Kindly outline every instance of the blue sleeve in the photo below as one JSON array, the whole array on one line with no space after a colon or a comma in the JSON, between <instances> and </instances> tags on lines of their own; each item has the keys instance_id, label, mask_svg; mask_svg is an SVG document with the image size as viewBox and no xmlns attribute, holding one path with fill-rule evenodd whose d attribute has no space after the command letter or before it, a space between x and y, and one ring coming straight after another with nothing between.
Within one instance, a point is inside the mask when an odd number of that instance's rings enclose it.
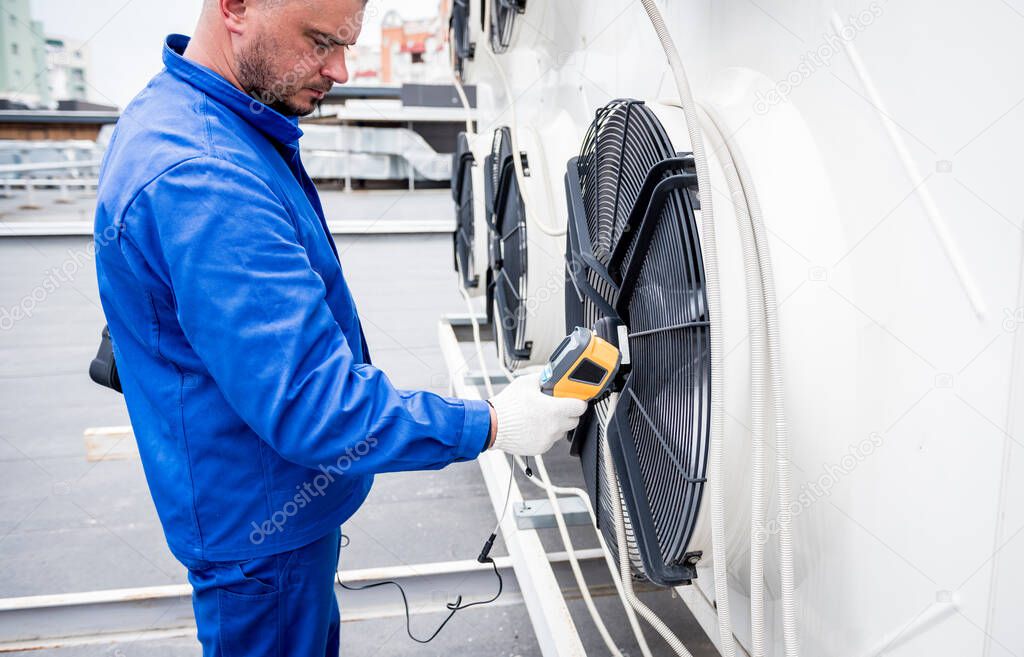
<instances>
[{"instance_id":1,"label":"blue sleeve","mask_svg":"<svg viewBox=\"0 0 1024 657\"><path fill-rule=\"evenodd\" d=\"M240 167L214 157L201 157L178 164L148 185L131 205L124 224L126 231L148 231L157 242L159 265L175 300L177 316L184 334L233 409L264 440L285 459L312 468L337 462L340 455L365 452L348 471L354 474L440 468L452 462L477 457L489 433L490 415L485 401L451 399L427 392L397 390L382 371L357 360L326 302L324 282L313 269L286 209L265 182Z\"/></svg>"}]
</instances>

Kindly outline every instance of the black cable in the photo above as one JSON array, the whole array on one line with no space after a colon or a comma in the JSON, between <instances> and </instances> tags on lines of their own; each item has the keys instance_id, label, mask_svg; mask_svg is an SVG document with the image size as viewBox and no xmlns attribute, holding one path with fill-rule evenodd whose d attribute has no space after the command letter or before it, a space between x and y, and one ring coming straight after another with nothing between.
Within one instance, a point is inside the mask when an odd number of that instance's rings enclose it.
<instances>
[{"instance_id":1,"label":"black cable","mask_svg":"<svg viewBox=\"0 0 1024 657\"><path fill-rule=\"evenodd\" d=\"M477 559L478 563L490 563L498 581L498 588L496 593L491 599L462 604L463 596L459 595L454 603L447 603L446 607L450 612L444 620L427 639L419 639L411 632L411 615L407 596L402 585L392 580L377 582L361 586L350 586L341 581L340 562L336 570L336 580L341 587L350 591L362 591L387 585L393 585L398 589L403 601L406 621L406 630L409 637L414 641L421 644L426 644L432 641L443 629L458 611L495 602L501 595L503 591L503 580L494 560L489 556L497 536L498 529L507 512L511 495L515 466L514 459L510 467L510 473L505 500L502 511L494 530L485 543ZM339 542L339 557L341 548L349 546L350 538L341 532Z\"/></svg>"},{"instance_id":2,"label":"black cable","mask_svg":"<svg viewBox=\"0 0 1024 657\"><path fill-rule=\"evenodd\" d=\"M407 635L414 641L421 644L430 643L443 629L458 611L495 602L503 592L503 580L495 562L489 555L497 534L492 533L483 548L477 560L479 563L491 563L498 582L498 590L491 599L462 604L463 596L459 595L454 603L447 603L446 607L450 612L444 620L427 639L420 639L413 634L411 628L411 615L407 596L402 585L392 580L378 582L361 586L350 586L341 581L340 570L338 574L338 582L341 587L350 591L362 591L391 584L397 588L402 598L405 614Z\"/></svg>"}]
</instances>

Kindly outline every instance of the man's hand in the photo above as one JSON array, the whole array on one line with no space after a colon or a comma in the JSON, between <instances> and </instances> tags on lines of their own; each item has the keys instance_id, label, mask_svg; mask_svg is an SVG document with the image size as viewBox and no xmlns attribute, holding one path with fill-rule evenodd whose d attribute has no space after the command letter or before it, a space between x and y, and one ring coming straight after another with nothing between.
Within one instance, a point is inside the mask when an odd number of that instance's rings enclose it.
<instances>
[{"instance_id":1,"label":"man's hand","mask_svg":"<svg viewBox=\"0 0 1024 657\"><path fill-rule=\"evenodd\" d=\"M582 400L552 397L541 392L539 373L518 377L491 400L491 447L519 456L534 456L544 454L569 431L577 426L580 416L586 411L587 403Z\"/></svg>"}]
</instances>

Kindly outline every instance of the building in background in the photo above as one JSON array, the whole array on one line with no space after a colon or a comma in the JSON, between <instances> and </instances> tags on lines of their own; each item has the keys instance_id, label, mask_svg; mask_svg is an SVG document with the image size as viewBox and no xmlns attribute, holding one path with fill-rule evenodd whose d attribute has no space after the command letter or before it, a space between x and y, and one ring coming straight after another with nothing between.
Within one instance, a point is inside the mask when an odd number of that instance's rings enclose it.
<instances>
[{"instance_id":1,"label":"building in background","mask_svg":"<svg viewBox=\"0 0 1024 657\"><path fill-rule=\"evenodd\" d=\"M9 107L50 108L65 105L68 101L82 103L88 101L89 51L81 41L57 36L45 36L45 29L41 22L32 20L29 0L0 0L0 100L6 100Z\"/></svg>"},{"instance_id":2,"label":"building in background","mask_svg":"<svg viewBox=\"0 0 1024 657\"><path fill-rule=\"evenodd\" d=\"M118 116L117 108L88 102L89 52L81 41L46 35L42 22L32 20L30 0L0 0L0 140L35 142L76 140L96 141L103 126L115 123ZM5 144L7 156L17 145Z\"/></svg>"},{"instance_id":3,"label":"building in background","mask_svg":"<svg viewBox=\"0 0 1024 657\"><path fill-rule=\"evenodd\" d=\"M403 82L425 84L436 83L445 84L450 83L451 79L446 43L449 0L440 0L436 15L427 18L405 19L396 11L387 11L382 22L379 83L387 85Z\"/></svg>"},{"instance_id":4,"label":"building in background","mask_svg":"<svg viewBox=\"0 0 1024 657\"><path fill-rule=\"evenodd\" d=\"M360 86L391 86L405 83L424 84L450 84L451 76L446 45L447 22L450 0L441 0L437 14L431 17L407 19L394 10L388 11L382 19L380 42L356 45L347 55L347 64L350 74L349 84Z\"/></svg>"},{"instance_id":5,"label":"building in background","mask_svg":"<svg viewBox=\"0 0 1024 657\"><path fill-rule=\"evenodd\" d=\"M381 64L381 52L378 45L366 44L358 44L349 50L346 56L346 64L350 75L349 84L358 85L375 85L380 84Z\"/></svg>"},{"instance_id":6,"label":"building in background","mask_svg":"<svg viewBox=\"0 0 1024 657\"><path fill-rule=\"evenodd\" d=\"M46 64L50 98L59 101L87 101L88 87L89 50L81 41L51 36L46 39Z\"/></svg>"},{"instance_id":7,"label":"building in background","mask_svg":"<svg viewBox=\"0 0 1024 657\"><path fill-rule=\"evenodd\" d=\"M47 73L46 58L46 43L42 23L32 20L29 0L2 0L2 10L0 14L0 97L12 103L36 107L49 105L52 101Z\"/></svg>"},{"instance_id":8,"label":"building in background","mask_svg":"<svg viewBox=\"0 0 1024 657\"><path fill-rule=\"evenodd\" d=\"M90 56L88 48L79 40L46 34L43 24L32 19L30 0L0 0L0 104L8 107L57 108L61 101L87 102L90 95L89 78ZM446 45L447 23L451 0L438 0L438 12L432 16L408 19L392 9L382 19L380 43L356 46L349 54L351 82L357 85L392 85L404 83L429 84L449 84L451 75Z\"/></svg>"}]
</instances>

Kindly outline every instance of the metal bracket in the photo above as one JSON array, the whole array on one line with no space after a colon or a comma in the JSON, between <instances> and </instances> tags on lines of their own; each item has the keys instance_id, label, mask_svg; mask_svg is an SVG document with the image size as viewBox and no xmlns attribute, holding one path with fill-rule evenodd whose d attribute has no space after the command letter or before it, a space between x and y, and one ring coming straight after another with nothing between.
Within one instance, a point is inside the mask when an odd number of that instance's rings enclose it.
<instances>
[{"instance_id":1,"label":"metal bracket","mask_svg":"<svg viewBox=\"0 0 1024 657\"><path fill-rule=\"evenodd\" d=\"M542 529L553 528L557 526L553 508L549 500L544 498L533 500L526 500L515 505L513 509L517 526L521 529ZM592 525L588 509L581 498L575 497L558 498L558 506L562 513L567 526L588 526Z\"/></svg>"}]
</instances>

